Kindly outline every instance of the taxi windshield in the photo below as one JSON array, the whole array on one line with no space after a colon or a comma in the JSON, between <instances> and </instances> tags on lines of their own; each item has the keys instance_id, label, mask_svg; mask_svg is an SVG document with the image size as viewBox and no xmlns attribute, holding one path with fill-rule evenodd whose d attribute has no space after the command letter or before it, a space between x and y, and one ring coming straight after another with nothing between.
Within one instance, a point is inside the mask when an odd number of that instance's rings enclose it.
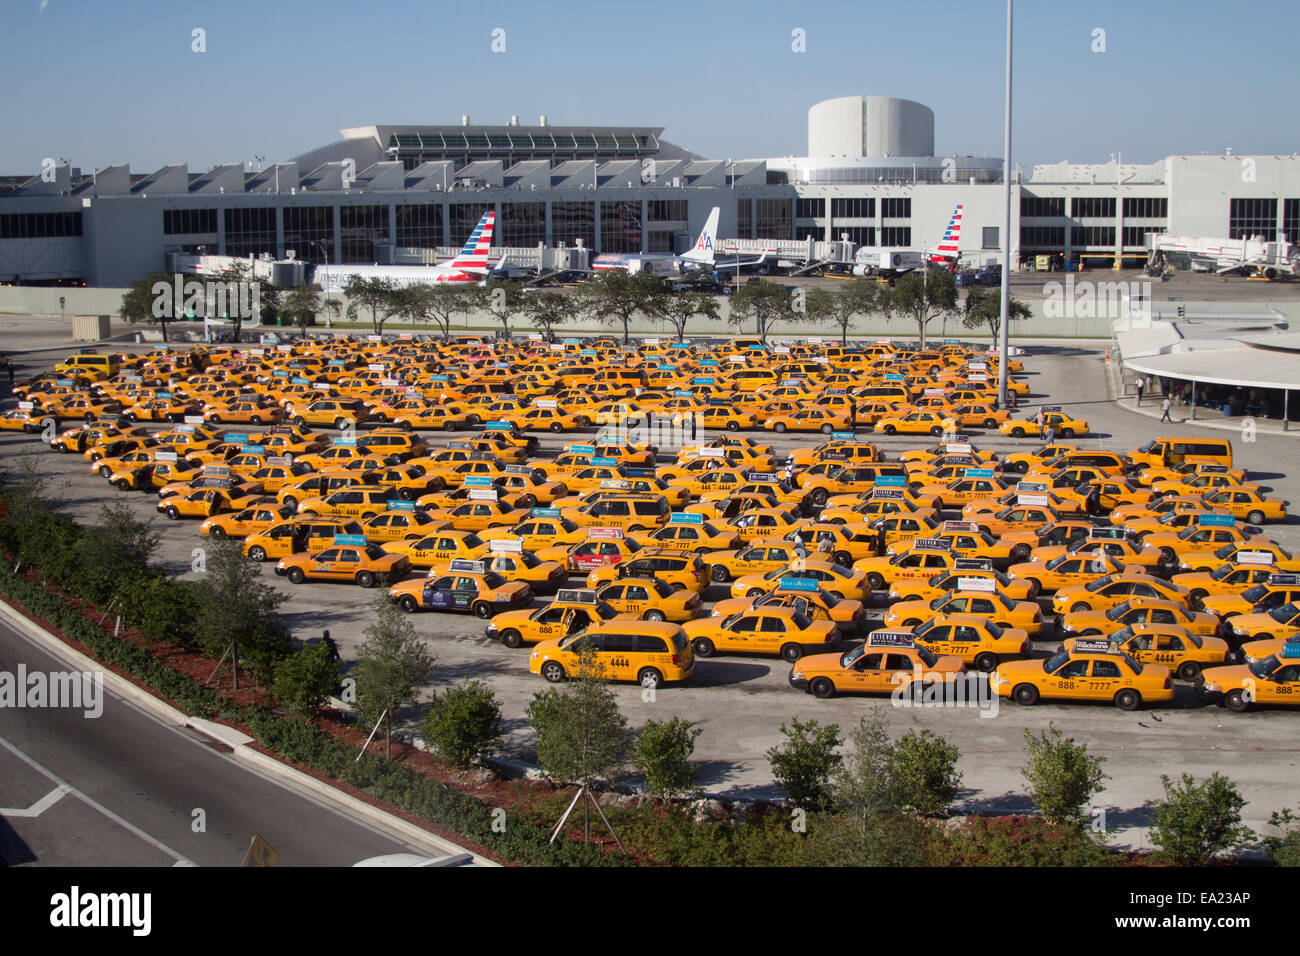
<instances>
[{"instance_id":1,"label":"taxi windshield","mask_svg":"<svg viewBox=\"0 0 1300 956\"><path fill-rule=\"evenodd\" d=\"M1096 592L1106 585L1110 583L1110 579L1108 575L1103 577L1097 578L1089 582L1085 586L1085 590L1092 592Z\"/></svg>"},{"instance_id":2,"label":"taxi windshield","mask_svg":"<svg viewBox=\"0 0 1300 956\"><path fill-rule=\"evenodd\" d=\"M499 588L504 586L507 582L500 574L494 571L488 571L483 576L483 580L486 585L491 588Z\"/></svg>"},{"instance_id":3,"label":"taxi windshield","mask_svg":"<svg viewBox=\"0 0 1300 956\"><path fill-rule=\"evenodd\" d=\"M1270 674L1279 667L1280 662L1276 654L1247 665L1252 674L1257 677L1263 678Z\"/></svg>"},{"instance_id":4,"label":"taxi windshield","mask_svg":"<svg viewBox=\"0 0 1300 956\"><path fill-rule=\"evenodd\" d=\"M609 620L616 616L617 613L611 605L603 601L601 601L596 604L594 609L597 616L602 620Z\"/></svg>"},{"instance_id":5,"label":"taxi windshield","mask_svg":"<svg viewBox=\"0 0 1300 956\"><path fill-rule=\"evenodd\" d=\"M913 636L920 636L927 633L934 628L937 620L932 618L913 629ZM932 608L936 606L945 599L941 598L935 601L931 606Z\"/></svg>"},{"instance_id":6,"label":"taxi windshield","mask_svg":"<svg viewBox=\"0 0 1300 956\"><path fill-rule=\"evenodd\" d=\"M924 665L928 667L934 667L937 663L937 658L927 649L918 645L915 649L917 655Z\"/></svg>"},{"instance_id":7,"label":"taxi windshield","mask_svg":"<svg viewBox=\"0 0 1300 956\"><path fill-rule=\"evenodd\" d=\"M848 667L862 656L865 650L865 645L859 645L842 655L839 662L841 667Z\"/></svg>"},{"instance_id":8,"label":"taxi windshield","mask_svg":"<svg viewBox=\"0 0 1300 956\"><path fill-rule=\"evenodd\" d=\"M1220 581L1233 572L1234 568L1232 564L1225 564L1217 567L1210 573L1211 580Z\"/></svg>"},{"instance_id":9,"label":"taxi windshield","mask_svg":"<svg viewBox=\"0 0 1300 956\"><path fill-rule=\"evenodd\" d=\"M1132 606L1130 601L1125 601L1106 612L1106 617L1110 620L1114 621L1119 619L1130 610Z\"/></svg>"},{"instance_id":10,"label":"taxi windshield","mask_svg":"<svg viewBox=\"0 0 1300 956\"><path fill-rule=\"evenodd\" d=\"M1054 559L1046 564L1046 568L1050 570L1054 570L1069 558L1071 555L1067 554L1063 554Z\"/></svg>"},{"instance_id":11,"label":"taxi windshield","mask_svg":"<svg viewBox=\"0 0 1300 956\"><path fill-rule=\"evenodd\" d=\"M1044 664L1044 671L1047 673L1053 673L1069 660L1069 653L1065 651L1061 651L1047 660Z\"/></svg>"},{"instance_id":12,"label":"taxi windshield","mask_svg":"<svg viewBox=\"0 0 1300 956\"><path fill-rule=\"evenodd\" d=\"M1280 607L1274 609L1268 612L1272 619L1280 623L1288 623L1298 612L1295 603L1289 603Z\"/></svg>"},{"instance_id":13,"label":"taxi windshield","mask_svg":"<svg viewBox=\"0 0 1300 956\"><path fill-rule=\"evenodd\" d=\"M1242 595L1243 599L1252 605L1263 599L1269 592L1267 586L1263 584L1256 584L1246 590Z\"/></svg>"},{"instance_id":14,"label":"taxi windshield","mask_svg":"<svg viewBox=\"0 0 1300 956\"><path fill-rule=\"evenodd\" d=\"M1109 639L1115 643L1124 643L1135 635L1132 626L1126 626L1113 633Z\"/></svg>"}]
</instances>

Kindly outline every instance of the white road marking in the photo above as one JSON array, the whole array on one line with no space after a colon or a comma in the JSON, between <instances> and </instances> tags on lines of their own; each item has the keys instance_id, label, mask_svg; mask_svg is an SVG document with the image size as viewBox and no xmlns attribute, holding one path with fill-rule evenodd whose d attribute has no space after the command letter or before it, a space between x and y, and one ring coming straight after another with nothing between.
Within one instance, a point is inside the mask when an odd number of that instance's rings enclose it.
<instances>
[{"instance_id":1,"label":"white road marking","mask_svg":"<svg viewBox=\"0 0 1300 956\"><path fill-rule=\"evenodd\" d=\"M8 808L0 808L0 817L37 818L47 809L57 803L70 788L60 783L56 788L26 809Z\"/></svg>"},{"instance_id":2,"label":"white road marking","mask_svg":"<svg viewBox=\"0 0 1300 956\"><path fill-rule=\"evenodd\" d=\"M156 849L180 863L191 865L197 865L183 855L134 825L62 779L20 750L5 738L0 737L0 746L57 785L62 792L71 794L115 823ZM49 800L51 795L47 795L43 800Z\"/></svg>"}]
</instances>

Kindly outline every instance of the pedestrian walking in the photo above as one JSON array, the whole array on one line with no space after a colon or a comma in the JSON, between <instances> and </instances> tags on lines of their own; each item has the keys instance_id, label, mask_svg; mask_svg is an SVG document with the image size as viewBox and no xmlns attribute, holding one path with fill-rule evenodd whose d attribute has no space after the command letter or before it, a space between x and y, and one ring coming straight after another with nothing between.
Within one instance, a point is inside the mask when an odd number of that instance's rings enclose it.
<instances>
[{"instance_id":1,"label":"pedestrian walking","mask_svg":"<svg viewBox=\"0 0 1300 956\"><path fill-rule=\"evenodd\" d=\"M1137 397L1137 406L1140 407L1146 382L1144 377L1139 376L1136 383Z\"/></svg>"},{"instance_id":2,"label":"pedestrian walking","mask_svg":"<svg viewBox=\"0 0 1300 956\"><path fill-rule=\"evenodd\" d=\"M794 551L797 557L801 559L807 559L808 553L801 534L797 529L792 540L795 546Z\"/></svg>"},{"instance_id":3,"label":"pedestrian walking","mask_svg":"<svg viewBox=\"0 0 1300 956\"><path fill-rule=\"evenodd\" d=\"M1050 446L1053 442L1056 436L1056 431L1054 423L1049 423L1044 433L1044 441L1046 446Z\"/></svg>"},{"instance_id":4,"label":"pedestrian walking","mask_svg":"<svg viewBox=\"0 0 1300 956\"><path fill-rule=\"evenodd\" d=\"M792 456L788 456L784 465L786 481L793 484L794 466L794 461Z\"/></svg>"},{"instance_id":5,"label":"pedestrian walking","mask_svg":"<svg viewBox=\"0 0 1300 956\"><path fill-rule=\"evenodd\" d=\"M1041 407L1040 407L1036 413L1035 420L1041 435L1044 431L1044 423L1045 415Z\"/></svg>"},{"instance_id":6,"label":"pedestrian walking","mask_svg":"<svg viewBox=\"0 0 1300 956\"><path fill-rule=\"evenodd\" d=\"M1170 397L1166 395L1163 400L1161 405L1162 411L1162 416L1159 422L1171 422L1170 414L1171 402Z\"/></svg>"},{"instance_id":7,"label":"pedestrian walking","mask_svg":"<svg viewBox=\"0 0 1300 956\"><path fill-rule=\"evenodd\" d=\"M329 631L325 630L322 637L322 641L328 649L329 653L329 660L336 662L340 660L340 656L338 647L336 643L331 637Z\"/></svg>"}]
</instances>

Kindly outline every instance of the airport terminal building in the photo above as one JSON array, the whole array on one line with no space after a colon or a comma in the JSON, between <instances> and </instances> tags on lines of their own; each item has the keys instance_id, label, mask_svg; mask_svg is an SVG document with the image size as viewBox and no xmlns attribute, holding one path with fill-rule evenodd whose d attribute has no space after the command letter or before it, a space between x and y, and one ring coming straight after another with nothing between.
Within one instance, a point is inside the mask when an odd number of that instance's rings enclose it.
<instances>
[{"instance_id":1,"label":"airport terminal building","mask_svg":"<svg viewBox=\"0 0 1300 956\"><path fill-rule=\"evenodd\" d=\"M146 174L121 164L90 172L52 164L31 175L0 177L0 284L119 286L167 268L170 253L265 257L344 264L428 261L434 250L461 246L487 208L497 210L496 248L581 247L594 253L679 252L690 246L713 206L721 207L719 238L846 241L854 246L929 248L937 244L957 204L965 206L960 246L963 263L999 263L1003 214L1002 161L997 158L934 155L934 114L920 103L885 97L847 96L821 102L809 109L808 156L726 160L705 158L661 139L663 128L536 125L475 126L466 115L455 125L373 125L343 129L339 140L257 171L236 162L193 173L183 161ZM1146 233L1300 240L1300 156L1169 155L1149 164L1055 164L1015 170L1010 258L1015 266L1069 263L1097 267L1144 260Z\"/></svg>"}]
</instances>

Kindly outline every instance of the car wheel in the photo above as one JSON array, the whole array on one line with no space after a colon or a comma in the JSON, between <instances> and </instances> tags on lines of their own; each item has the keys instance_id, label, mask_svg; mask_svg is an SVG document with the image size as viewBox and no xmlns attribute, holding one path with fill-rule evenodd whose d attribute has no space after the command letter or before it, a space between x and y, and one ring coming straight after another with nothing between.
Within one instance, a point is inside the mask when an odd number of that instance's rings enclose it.
<instances>
[{"instance_id":1,"label":"car wheel","mask_svg":"<svg viewBox=\"0 0 1300 956\"><path fill-rule=\"evenodd\" d=\"M803 650L802 646L796 643L789 643L781 646L780 653L783 659L792 663L800 659L803 655Z\"/></svg>"},{"instance_id":2,"label":"car wheel","mask_svg":"<svg viewBox=\"0 0 1300 956\"><path fill-rule=\"evenodd\" d=\"M374 586L375 582L375 576L371 571L362 570L357 573L356 578L356 583L363 588L370 588Z\"/></svg>"},{"instance_id":3,"label":"car wheel","mask_svg":"<svg viewBox=\"0 0 1300 956\"><path fill-rule=\"evenodd\" d=\"M833 426L828 423L821 426L820 431L824 434L831 434L834 430Z\"/></svg>"},{"instance_id":4,"label":"car wheel","mask_svg":"<svg viewBox=\"0 0 1300 956\"><path fill-rule=\"evenodd\" d=\"M754 588L747 591L746 597L753 599L760 597L765 593L762 589Z\"/></svg>"},{"instance_id":5,"label":"car wheel","mask_svg":"<svg viewBox=\"0 0 1300 956\"><path fill-rule=\"evenodd\" d=\"M549 682L554 683L558 683L563 681L565 677L565 671L563 665L556 661L547 661L540 668L541 675Z\"/></svg>"},{"instance_id":6,"label":"car wheel","mask_svg":"<svg viewBox=\"0 0 1300 956\"><path fill-rule=\"evenodd\" d=\"M975 667L980 671L986 673L990 673L996 669L998 662L996 655L988 652L984 652L977 655L974 660Z\"/></svg>"},{"instance_id":7,"label":"car wheel","mask_svg":"<svg viewBox=\"0 0 1300 956\"><path fill-rule=\"evenodd\" d=\"M1261 525L1265 520L1265 515L1260 511L1251 511L1247 517L1247 523L1254 525Z\"/></svg>"},{"instance_id":8,"label":"car wheel","mask_svg":"<svg viewBox=\"0 0 1300 956\"><path fill-rule=\"evenodd\" d=\"M546 481L546 473L540 469L534 469L532 473L532 477L535 482L540 483ZM567 495L568 490L566 486L561 485L557 492L558 495Z\"/></svg>"},{"instance_id":9,"label":"car wheel","mask_svg":"<svg viewBox=\"0 0 1300 956\"><path fill-rule=\"evenodd\" d=\"M131 487L130 482L124 478L116 481L115 484L118 489L122 491L129 491Z\"/></svg>"},{"instance_id":10,"label":"car wheel","mask_svg":"<svg viewBox=\"0 0 1300 956\"><path fill-rule=\"evenodd\" d=\"M407 613L415 613L419 608L419 603L413 595L405 594L399 598L398 603L401 609Z\"/></svg>"},{"instance_id":11,"label":"car wheel","mask_svg":"<svg viewBox=\"0 0 1300 956\"><path fill-rule=\"evenodd\" d=\"M835 693L835 686L829 678L819 677L813 680L810 686L811 693L816 697L820 699L827 699L833 697Z\"/></svg>"},{"instance_id":12,"label":"car wheel","mask_svg":"<svg viewBox=\"0 0 1300 956\"><path fill-rule=\"evenodd\" d=\"M895 426L891 424L886 424L883 429L884 433L888 435L892 435L896 434L897 430Z\"/></svg>"},{"instance_id":13,"label":"car wheel","mask_svg":"<svg viewBox=\"0 0 1300 956\"><path fill-rule=\"evenodd\" d=\"M1024 461L1016 462L1012 469L1021 474L1028 472L1028 462Z\"/></svg>"},{"instance_id":14,"label":"car wheel","mask_svg":"<svg viewBox=\"0 0 1300 956\"><path fill-rule=\"evenodd\" d=\"M1069 609L1073 613L1085 612L1091 610L1089 604L1082 602L1077 602Z\"/></svg>"},{"instance_id":15,"label":"car wheel","mask_svg":"<svg viewBox=\"0 0 1300 956\"><path fill-rule=\"evenodd\" d=\"M1194 681L1200 673L1200 666L1196 662L1188 661L1179 665L1176 672L1178 678L1185 681Z\"/></svg>"},{"instance_id":16,"label":"car wheel","mask_svg":"<svg viewBox=\"0 0 1300 956\"><path fill-rule=\"evenodd\" d=\"M773 425L773 431L779 434L784 434L787 430L787 426L782 422L778 422Z\"/></svg>"},{"instance_id":17,"label":"car wheel","mask_svg":"<svg viewBox=\"0 0 1300 956\"><path fill-rule=\"evenodd\" d=\"M180 516L178 509L173 506L166 509L166 515L171 520L179 520Z\"/></svg>"},{"instance_id":18,"label":"car wheel","mask_svg":"<svg viewBox=\"0 0 1300 956\"><path fill-rule=\"evenodd\" d=\"M254 546L249 549L248 558L253 561L260 562L264 562L267 556L264 548L260 546Z\"/></svg>"},{"instance_id":19,"label":"car wheel","mask_svg":"<svg viewBox=\"0 0 1300 956\"><path fill-rule=\"evenodd\" d=\"M554 433L560 433L563 429L562 423L557 422L551 423L550 430Z\"/></svg>"},{"instance_id":20,"label":"car wheel","mask_svg":"<svg viewBox=\"0 0 1300 956\"><path fill-rule=\"evenodd\" d=\"M985 428L992 428L996 427L996 423L994 419L986 419L983 424Z\"/></svg>"},{"instance_id":21,"label":"car wheel","mask_svg":"<svg viewBox=\"0 0 1300 956\"><path fill-rule=\"evenodd\" d=\"M1027 577L1026 582L1032 589L1034 595L1042 595L1042 587L1041 582L1037 579Z\"/></svg>"},{"instance_id":22,"label":"car wheel","mask_svg":"<svg viewBox=\"0 0 1300 956\"><path fill-rule=\"evenodd\" d=\"M731 421L727 423L726 429L730 431L736 431L740 430L740 426L738 422L735 421Z\"/></svg>"},{"instance_id":23,"label":"car wheel","mask_svg":"<svg viewBox=\"0 0 1300 956\"><path fill-rule=\"evenodd\" d=\"M1229 710L1235 713L1241 713L1246 711L1249 707L1250 703L1241 689L1234 689L1228 693L1224 700L1224 706Z\"/></svg>"},{"instance_id":24,"label":"car wheel","mask_svg":"<svg viewBox=\"0 0 1300 956\"><path fill-rule=\"evenodd\" d=\"M226 532L223 527L219 525L216 525L211 528L209 533L212 538L222 538L226 536Z\"/></svg>"},{"instance_id":25,"label":"car wheel","mask_svg":"<svg viewBox=\"0 0 1300 956\"><path fill-rule=\"evenodd\" d=\"M843 551L838 551L833 554L832 559L833 563L844 568L850 568L852 564L852 559L850 553Z\"/></svg>"},{"instance_id":26,"label":"car wheel","mask_svg":"<svg viewBox=\"0 0 1300 956\"><path fill-rule=\"evenodd\" d=\"M867 576L867 582L870 589L874 591L882 589L885 583L883 577L879 574L875 572L870 572Z\"/></svg>"},{"instance_id":27,"label":"car wheel","mask_svg":"<svg viewBox=\"0 0 1300 956\"><path fill-rule=\"evenodd\" d=\"M476 601L472 606L472 611L479 619L490 619L493 615L493 610L490 603L483 601Z\"/></svg>"},{"instance_id":28,"label":"car wheel","mask_svg":"<svg viewBox=\"0 0 1300 956\"><path fill-rule=\"evenodd\" d=\"M1023 543L1017 545L1012 549L1011 556L1012 560L1018 562L1023 562L1028 558L1031 550L1029 546Z\"/></svg>"},{"instance_id":29,"label":"car wheel","mask_svg":"<svg viewBox=\"0 0 1300 956\"><path fill-rule=\"evenodd\" d=\"M1012 694L1013 699L1019 704L1025 706L1031 706L1037 703L1039 699L1039 691L1034 685L1028 684L1022 684L1015 687Z\"/></svg>"},{"instance_id":30,"label":"car wheel","mask_svg":"<svg viewBox=\"0 0 1300 956\"><path fill-rule=\"evenodd\" d=\"M1101 636L1102 632L1096 628L1088 628L1080 632L1079 637L1092 637Z\"/></svg>"},{"instance_id":31,"label":"car wheel","mask_svg":"<svg viewBox=\"0 0 1300 956\"><path fill-rule=\"evenodd\" d=\"M1015 438L1021 438L1025 436L1025 429L1018 427L1012 429L1011 436Z\"/></svg>"},{"instance_id":32,"label":"car wheel","mask_svg":"<svg viewBox=\"0 0 1300 956\"><path fill-rule=\"evenodd\" d=\"M518 648L522 646L523 642L521 633L517 630L513 629L507 629L500 634L501 643L505 646L511 648Z\"/></svg>"},{"instance_id":33,"label":"car wheel","mask_svg":"<svg viewBox=\"0 0 1300 956\"><path fill-rule=\"evenodd\" d=\"M110 477L111 473L111 468L106 465L102 465L98 470L101 477L106 478Z\"/></svg>"},{"instance_id":34,"label":"car wheel","mask_svg":"<svg viewBox=\"0 0 1300 956\"><path fill-rule=\"evenodd\" d=\"M650 610L644 615L644 619L651 622L664 622L666 619L662 611L654 610Z\"/></svg>"},{"instance_id":35,"label":"car wheel","mask_svg":"<svg viewBox=\"0 0 1300 956\"><path fill-rule=\"evenodd\" d=\"M287 573L288 580L295 585L304 583L305 575L301 568L297 567L291 567Z\"/></svg>"},{"instance_id":36,"label":"car wheel","mask_svg":"<svg viewBox=\"0 0 1300 956\"><path fill-rule=\"evenodd\" d=\"M653 689L657 689L663 685L664 679L662 673L654 668L643 668L638 674L637 681L641 686Z\"/></svg>"},{"instance_id":37,"label":"car wheel","mask_svg":"<svg viewBox=\"0 0 1300 956\"><path fill-rule=\"evenodd\" d=\"M300 502L294 496L290 495L285 497L284 502L285 506L296 511Z\"/></svg>"},{"instance_id":38,"label":"car wheel","mask_svg":"<svg viewBox=\"0 0 1300 956\"><path fill-rule=\"evenodd\" d=\"M930 429L930 434L935 437L940 437L943 433L943 429L937 426Z\"/></svg>"},{"instance_id":39,"label":"car wheel","mask_svg":"<svg viewBox=\"0 0 1300 956\"><path fill-rule=\"evenodd\" d=\"M250 417L250 423L255 426L259 426L262 424L262 420L260 416L255 415Z\"/></svg>"},{"instance_id":40,"label":"car wheel","mask_svg":"<svg viewBox=\"0 0 1300 956\"><path fill-rule=\"evenodd\" d=\"M1113 701L1120 710L1129 711L1137 710L1141 705L1142 700L1140 695L1136 690L1129 688L1125 688L1116 693Z\"/></svg>"},{"instance_id":41,"label":"car wheel","mask_svg":"<svg viewBox=\"0 0 1300 956\"><path fill-rule=\"evenodd\" d=\"M697 657L706 658L712 656L715 651L715 647L712 641L707 638L696 638L692 645L694 653Z\"/></svg>"},{"instance_id":42,"label":"car wheel","mask_svg":"<svg viewBox=\"0 0 1300 956\"><path fill-rule=\"evenodd\" d=\"M711 568L710 575L711 579L715 582L724 583L731 579L730 574L725 566L719 565L715 565Z\"/></svg>"}]
</instances>

